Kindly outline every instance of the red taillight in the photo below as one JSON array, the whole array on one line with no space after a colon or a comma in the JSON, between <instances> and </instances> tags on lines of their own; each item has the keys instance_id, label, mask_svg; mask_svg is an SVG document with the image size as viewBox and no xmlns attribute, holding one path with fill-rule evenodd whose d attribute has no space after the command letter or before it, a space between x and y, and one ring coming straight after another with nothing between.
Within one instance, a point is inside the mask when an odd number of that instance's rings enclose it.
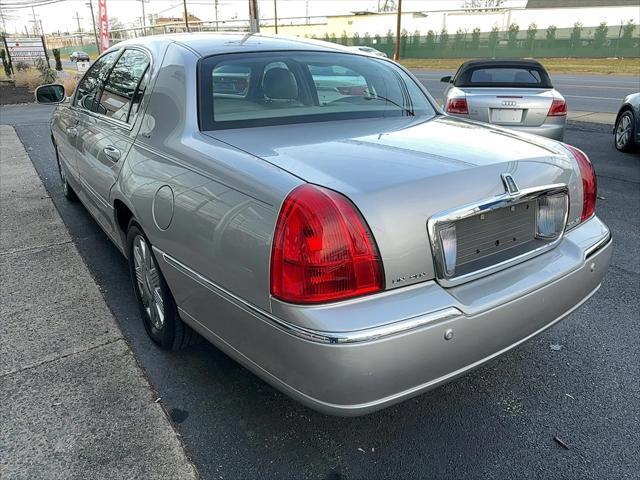
<instances>
[{"instance_id":1,"label":"red taillight","mask_svg":"<svg viewBox=\"0 0 640 480\"><path fill-rule=\"evenodd\" d=\"M567 106L565 100L555 99L552 102L552 103L548 112L548 116L567 116Z\"/></svg>"},{"instance_id":2,"label":"red taillight","mask_svg":"<svg viewBox=\"0 0 640 480\"><path fill-rule=\"evenodd\" d=\"M273 244L271 263L271 292L273 296L284 301L301 304L327 302L349 298L382 290L383 286L382 264L372 236L362 217L351 202L339 193L313 185L306 184L293 190L284 202L277 221Z\"/></svg>"},{"instance_id":3,"label":"red taillight","mask_svg":"<svg viewBox=\"0 0 640 480\"><path fill-rule=\"evenodd\" d=\"M581 216L581 222L586 220L595 214L595 210L597 195L597 180L595 170L587 155L579 149L570 145L566 145L578 163L582 179L583 189L583 208Z\"/></svg>"},{"instance_id":4,"label":"red taillight","mask_svg":"<svg viewBox=\"0 0 640 480\"><path fill-rule=\"evenodd\" d=\"M467 103L466 98L452 98L448 100L446 110L448 113L457 114L468 114L468 107Z\"/></svg>"}]
</instances>

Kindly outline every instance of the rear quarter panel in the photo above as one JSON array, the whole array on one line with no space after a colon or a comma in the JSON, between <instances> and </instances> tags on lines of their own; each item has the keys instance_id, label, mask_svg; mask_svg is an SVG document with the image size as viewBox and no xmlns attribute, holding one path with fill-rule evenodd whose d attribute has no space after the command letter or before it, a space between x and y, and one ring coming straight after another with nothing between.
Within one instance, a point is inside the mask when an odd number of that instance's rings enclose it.
<instances>
[{"instance_id":1,"label":"rear quarter panel","mask_svg":"<svg viewBox=\"0 0 640 480\"><path fill-rule=\"evenodd\" d=\"M200 275L247 302L266 310L270 310L269 279L269 266L272 236L280 206L287 193L302 181L270 164L201 134L197 125L196 54L174 43L169 46L149 100L136 141L130 152L119 181L119 191L132 205L136 217L152 244ZM159 261L179 307L206 325L216 309L216 301L226 301L201 288L195 288L193 279L170 272L173 267Z\"/></svg>"}]
</instances>

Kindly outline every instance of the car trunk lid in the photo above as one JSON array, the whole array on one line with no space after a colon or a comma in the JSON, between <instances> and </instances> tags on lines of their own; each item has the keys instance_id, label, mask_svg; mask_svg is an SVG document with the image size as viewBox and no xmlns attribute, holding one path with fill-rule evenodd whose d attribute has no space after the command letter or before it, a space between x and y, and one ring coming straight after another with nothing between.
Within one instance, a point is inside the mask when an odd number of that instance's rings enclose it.
<instances>
[{"instance_id":1,"label":"car trunk lid","mask_svg":"<svg viewBox=\"0 0 640 480\"><path fill-rule=\"evenodd\" d=\"M573 166L556 142L540 138L524 138L511 131L489 127L449 117L438 116L426 121L408 118L313 123L208 132L210 136L250 153L282 168L308 182L331 188L348 196L362 212L377 242L384 265L387 289L434 278L434 268L426 222L437 213L504 194L506 190L500 175L509 172L521 189L559 183L570 185L575 194L581 186L573 171ZM570 204L574 214L580 215L581 199Z\"/></svg>"}]
</instances>

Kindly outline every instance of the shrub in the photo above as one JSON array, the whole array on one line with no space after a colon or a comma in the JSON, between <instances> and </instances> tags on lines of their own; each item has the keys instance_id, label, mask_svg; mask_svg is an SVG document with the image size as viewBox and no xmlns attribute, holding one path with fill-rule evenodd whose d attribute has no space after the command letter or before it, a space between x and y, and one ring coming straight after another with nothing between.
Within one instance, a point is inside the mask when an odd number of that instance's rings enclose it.
<instances>
[{"instance_id":1,"label":"shrub","mask_svg":"<svg viewBox=\"0 0 640 480\"><path fill-rule=\"evenodd\" d=\"M443 28L440 34L440 49L445 50L447 46L449 37L448 33L446 29L447 28Z\"/></svg>"},{"instance_id":2,"label":"shrub","mask_svg":"<svg viewBox=\"0 0 640 480\"><path fill-rule=\"evenodd\" d=\"M55 69L58 71L62 71L63 69L62 65L61 60L60 50L56 48L52 50L55 60Z\"/></svg>"},{"instance_id":3,"label":"shrub","mask_svg":"<svg viewBox=\"0 0 640 480\"><path fill-rule=\"evenodd\" d=\"M498 43L499 37L499 30L498 26L493 26L489 34L489 46L493 55L495 55L495 49Z\"/></svg>"},{"instance_id":4,"label":"shrub","mask_svg":"<svg viewBox=\"0 0 640 480\"><path fill-rule=\"evenodd\" d=\"M22 61L20 61L15 64L15 70L19 72L24 72L30 70L31 66L27 63Z\"/></svg>"},{"instance_id":5,"label":"shrub","mask_svg":"<svg viewBox=\"0 0 640 480\"><path fill-rule=\"evenodd\" d=\"M583 28L583 24L580 22L575 22L572 31L570 35L571 44L572 48L579 46L581 46L581 36Z\"/></svg>"},{"instance_id":6,"label":"shrub","mask_svg":"<svg viewBox=\"0 0 640 480\"><path fill-rule=\"evenodd\" d=\"M471 47L474 49L478 49L480 44L480 37L481 29L477 27L473 29L472 34L471 43Z\"/></svg>"},{"instance_id":7,"label":"shrub","mask_svg":"<svg viewBox=\"0 0 640 480\"><path fill-rule=\"evenodd\" d=\"M79 78L77 75L73 76L72 75L68 75L58 81L65 87L65 92L67 96L71 96L76 88Z\"/></svg>"},{"instance_id":8,"label":"shrub","mask_svg":"<svg viewBox=\"0 0 640 480\"><path fill-rule=\"evenodd\" d=\"M35 90L35 88L42 84L41 79L41 75L36 69L16 70L14 77L15 81L15 85L19 87L27 87L31 91Z\"/></svg>"},{"instance_id":9,"label":"shrub","mask_svg":"<svg viewBox=\"0 0 640 480\"><path fill-rule=\"evenodd\" d=\"M462 28L458 28L454 36L454 49L460 49L462 48L465 34L464 30Z\"/></svg>"},{"instance_id":10,"label":"shrub","mask_svg":"<svg viewBox=\"0 0 640 480\"><path fill-rule=\"evenodd\" d=\"M533 46L537 32L537 27L536 23L532 23L528 26L527 33L527 41L528 45Z\"/></svg>"},{"instance_id":11,"label":"shrub","mask_svg":"<svg viewBox=\"0 0 640 480\"><path fill-rule=\"evenodd\" d=\"M546 42L548 46L552 46L555 42L556 38L556 34L557 28L555 25L550 25L546 30Z\"/></svg>"},{"instance_id":12,"label":"shrub","mask_svg":"<svg viewBox=\"0 0 640 480\"><path fill-rule=\"evenodd\" d=\"M337 38L335 34L336 33L332 33L330 36L330 41L334 43L337 43Z\"/></svg>"},{"instance_id":13,"label":"shrub","mask_svg":"<svg viewBox=\"0 0 640 480\"><path fill-rule=\"evenodd\" d=\"M630 19L622 28L622 34L621 38L623 46L632 46L633 42L633 33L636 27L633 19Z\"/></svg>"}]
</instances>

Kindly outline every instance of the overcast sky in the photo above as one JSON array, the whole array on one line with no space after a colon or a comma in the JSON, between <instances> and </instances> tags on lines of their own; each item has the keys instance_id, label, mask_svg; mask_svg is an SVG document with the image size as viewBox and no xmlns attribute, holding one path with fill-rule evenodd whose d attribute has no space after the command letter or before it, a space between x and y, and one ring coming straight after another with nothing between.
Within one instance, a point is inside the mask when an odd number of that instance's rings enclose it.
<instances>
[{"instance_id":1,"label":"overcast sky","mask_svg":"<svg viewBox=\"0 0 640 480\"><path fill-rule=\"evenodd\" d=\"M383 4L386 0L321 0L277 0L279 18L287 17L306 16L307 7L309 16L321 16L343 14L361 10L376 11L378 3ZM34 8L37 18L41 20L46 33L61 31L77 31L76 12L80 18L80 27L86 31L92 30L88 0L64 0L58 3ZM128 27L139 26L142 13L142 5L140 0L107 0L107 9L109 17L115 17ZM23 32L26 26L31 30L33 26L33 16L31 8L13 9L2 7L2 12L5 17L6 29L8 33ZM403 11L411 11L453 9L460 9L465 0L403 0ZM145 5L146 14L178 17L182 16L182 0L146 0ZM218 12L219 20L248 18L248 0L218 0ZM203 20L214 20L215 15L214 0L187 0L189 12ZM259 0L259 10L261 18L273 18L273 0ZM507 0L507 6L523 6L527 0ZM93 0L94 8L97 15L97 0ZM13 0L5 0L1 3L11 4Z\"/></svg>"}]
</instances>

